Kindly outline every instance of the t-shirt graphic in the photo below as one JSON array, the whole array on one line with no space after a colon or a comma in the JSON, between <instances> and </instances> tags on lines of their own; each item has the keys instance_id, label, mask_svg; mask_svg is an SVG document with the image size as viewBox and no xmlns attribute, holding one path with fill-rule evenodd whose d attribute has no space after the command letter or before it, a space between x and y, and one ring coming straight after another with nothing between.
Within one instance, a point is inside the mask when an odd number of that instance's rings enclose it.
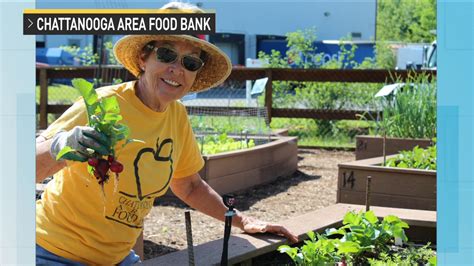
<instances>
[{"instance_id":1,"label":"t-shirt graphic","mask_svg":"<svg viewBox=\"0 0 474 266\"><path fill-rule=\"evenodd\" d=\"M107 213L106 218L134 228L142 228L143 218L150 210L153 206L154 197L167 189L173 174L173 139L167 138L160 142L158 137L156 143L156 148L146 147L138 151L133 164L136 186L136 191L119 191L118 205L114 206L112 213ZM151 176L146 176L142 168L151 166L157 169Z\"/></svg>"}]
</instances>

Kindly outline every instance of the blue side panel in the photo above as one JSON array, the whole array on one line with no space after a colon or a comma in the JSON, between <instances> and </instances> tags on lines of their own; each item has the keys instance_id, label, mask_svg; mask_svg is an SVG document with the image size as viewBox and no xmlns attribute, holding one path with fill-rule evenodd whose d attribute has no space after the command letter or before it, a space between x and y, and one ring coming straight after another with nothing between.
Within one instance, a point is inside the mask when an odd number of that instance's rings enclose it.
<instances>
[{"instance_id":1,"label":"blue side panel","mask_svg":"<svg viewBox=\"0 0 474 266\"><path fill-rule=\"evenodd\" d=\"M257 45L258 48L257 55L259 51L263 51L267 54L271 54L271 49L279 51L284 57L286 55L286 51L288 50L287 46L287 42L284 40L261 40Z\"/></svg>"},{"instance_id":2,"label":"blue side panel","mask_svg":"<svg viewBox=\"0 0 474 266\"><path fill-rule=\"evenodd\" d=\"M279 51L282 55L286 55L286 52L288 49L286 40L262 40L257 44L258 50L270 54L272 49ZM324 53L326 61L332 58L338 58L340 52L340 48L339 44L325 43L319 41L314 44L316 49L316 53ZM375 43L364 43L362 44L357 44L357 48L355 52L355 56L353 60L358 63L362 63L366 57L375 58ZM344 49L351 50L351 45L346 44Z\"/></svg>"}]
</instances>

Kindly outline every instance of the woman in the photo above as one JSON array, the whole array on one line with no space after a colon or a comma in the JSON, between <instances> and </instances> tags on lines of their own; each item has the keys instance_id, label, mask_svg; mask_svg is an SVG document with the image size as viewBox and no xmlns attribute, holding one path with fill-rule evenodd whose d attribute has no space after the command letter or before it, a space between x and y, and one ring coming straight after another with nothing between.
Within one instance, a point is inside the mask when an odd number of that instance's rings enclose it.
<instances>
[{"instance_id":1,"label":"woman","mask_svg":"<svg viewBox=\"0 0 474 266\"><path fill-rule=\"evenodd\" d=\"M128 265L140 260L131 249L143 228L143 220L153 206L153 201L171 188L174 194L190 206L221 221L227 209L218 194L202 180L198 172L204 165L184 107L178 100L188 92L196 92L211 88L223 82L231 72L231 63L227 56L214 45L192 36L178 35L136 35L122 37L114 47L115 56L138 80L98 89L100 97L117 96L123 118L121 122L127 124L132 132L130 137L144 141L131 143L121 149L118 159L124 167L117 185L112 180L104 185L104 192L87 170L88 148L106 156L110 149L107 136L87 126L86 110L82 100L77 102L37 138L37 182L54 173L54 178L37 204L37 263L50 265L71 264L111 264ZM248 233L269 232L285 236L292 242L296 242L298 238L282 226L254 220L237 212L232 224ZM77 150L58 161L54 159L65 145Z\"/></svg>"}]
</instances>

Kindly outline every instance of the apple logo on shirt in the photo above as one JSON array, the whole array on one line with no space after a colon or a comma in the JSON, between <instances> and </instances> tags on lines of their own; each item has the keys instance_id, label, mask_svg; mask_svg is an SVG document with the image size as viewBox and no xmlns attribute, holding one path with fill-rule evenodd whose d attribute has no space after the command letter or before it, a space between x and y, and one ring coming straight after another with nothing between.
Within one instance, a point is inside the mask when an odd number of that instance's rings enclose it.
<instances>
[{"instance_id":1,"label":"apple logo on shirt","mask_svg":"<svg viewBox=\"0 0 474 266\"><path fill-rule=\"evenodd\" d=\"M168 187L170 181L173 173L173 161L172 157L173 149L173 139L167 138L160 142L160 138L157 138L155 149L148 147L142 149L138 152L134 162L134 172L136 180L137 190L137 195L140 200L161 192ZM145 167L148 168L146 177L144 171L140 170Z\"/></svg>"}]
</instances>

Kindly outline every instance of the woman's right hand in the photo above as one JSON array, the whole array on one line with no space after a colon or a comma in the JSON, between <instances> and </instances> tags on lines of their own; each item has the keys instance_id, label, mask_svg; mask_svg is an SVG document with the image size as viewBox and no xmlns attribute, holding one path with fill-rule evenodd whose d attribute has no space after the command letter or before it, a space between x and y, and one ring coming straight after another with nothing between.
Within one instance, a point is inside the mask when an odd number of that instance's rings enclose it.
<instances>
[{"instance_id":1,"label":"woman's right hand","mask_svg":"<svg viewBox=\"0 0 474 266\"><path fill-rule=\"evenodd\" d=\"M101 155L106 155L110 154L110 141L106 135L95 130L94 128L86 126L77 126L69 131L60 131L53 137L50 150L51 156L55 159L60 151L65 147L68 146L74 150L74 151L64 155L60 160L68 160L84 162L88 160L93 152L94 151Z\"/></svg>"}]
</instances>

